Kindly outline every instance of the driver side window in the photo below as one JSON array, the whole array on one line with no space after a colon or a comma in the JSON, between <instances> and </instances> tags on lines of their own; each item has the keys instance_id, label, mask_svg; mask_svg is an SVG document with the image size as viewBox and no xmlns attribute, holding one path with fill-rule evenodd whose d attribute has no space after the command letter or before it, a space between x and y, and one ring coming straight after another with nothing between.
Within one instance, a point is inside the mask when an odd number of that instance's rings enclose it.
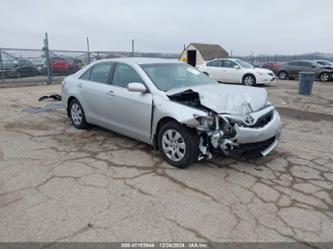
<instances>
[{"instance_id":1,"label":"driver side window","mask_svg":"<svg viewBox=\"0 0 333 249\"><path fill-rule=\"evenodd\" d=\"M235 68L233 67L237 66L237 64L231 61L227 60L225 60L224 62L223 60L223 64L222 67L227 68Z\"/></svg>"},{"instance_id":2,"label":"driver side window","mask_svg":"<svg viewBox=\"0 0 333 249\"><path fill-rule=\"evenodd\" d=\"M139 83L144 83L144 82L139 75L133 68L128 65L124 64L117 64L113 77L112 84L113 85L125 88L127 88L127 85L130 83L138 82Z\"/></svg>"}]
</instances>

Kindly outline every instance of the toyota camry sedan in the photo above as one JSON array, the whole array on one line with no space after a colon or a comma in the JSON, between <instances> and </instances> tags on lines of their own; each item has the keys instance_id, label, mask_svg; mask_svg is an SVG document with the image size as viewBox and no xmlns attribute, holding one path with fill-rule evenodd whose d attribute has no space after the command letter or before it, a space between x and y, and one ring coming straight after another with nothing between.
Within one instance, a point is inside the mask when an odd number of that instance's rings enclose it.
<instances>
[{"instance_id":1,"label":"toyota camry sedan","mask_svg":"<svg viewBox=\"0 0 333 249\"><path fill-rule=\"evenodd\" d=\"M226 58L216 59L200 65L199 64L198 69L208 75L212 78L218 81L225 83L240 83L249 86L254 86L258 84L270 84L275 82L276 78L274 72L268 69L262 68L256 68L252 65L242 60L238 59Z\"/></svg>"},{"instance_id":2,"label":"toyota camry sedan","mask_svg":"<svg viewBox=\"0 0 333 249\"><path fill-rule=\"evenodd\" d=\"M169 163L179 168L183 168L198 160L209 159L218 154L237 156L265 156L277 146L282 126L279 114L267 99L267 90L252 87L227 85L221 84L189 65L176 61L163 59L141 58L122 58L116 59L100 60L89 65L64 79L62 86L62 100L69 116L74 126L79 129L87 128L90 124L97 125L151 145L160 150L162 157Z\"/></svg>"}]
</instances>

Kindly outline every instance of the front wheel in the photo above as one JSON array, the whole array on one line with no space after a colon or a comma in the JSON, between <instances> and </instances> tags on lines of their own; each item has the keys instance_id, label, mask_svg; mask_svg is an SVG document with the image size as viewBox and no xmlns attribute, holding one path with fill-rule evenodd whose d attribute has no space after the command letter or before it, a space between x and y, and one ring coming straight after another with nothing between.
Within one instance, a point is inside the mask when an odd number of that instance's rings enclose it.
<instances>
[{"instance_id":1,"label":"front wheel","mask_svg":"<svg viewBox=\"0 0 333 249\"><path fill-rule=\"evenodd\" d=\"M256 84L256 78L252 75L246 75L244 76L242 81L244 85L249 86L255 86Z\"/></svg>"},{"instance_id":2,"label":"front wheel","mask_svg":"<svg viewBox=\"0 0 333 249\"><path fill-rule=\"evenodd\" d=\"M70 108L69 106L70 113L70 117L74 126L79 129L85 129L88 127L88 123L86 121L85 114L83 109L80 103L77 99L73 99L70 103Z\"/></svg>"},{"instance_id":3,"label":"front wheel","mask_svg":"<svg viewBox=\"0 0 333 249\"><path fill-rule=\"evenodd\" d=\"M323 72L320 76L320 80L324 82L330 81L329 80L330 76L329 73L324 72L324 74Z\"/></svg>"},{"instance_id":4,"label":"front wheel","mask_svg":"<svg viewBox=\"0 0 333 249\"><path fill-rule=\"evenodd\" d=\"M181 168L185 168L197 160L199 153L199 137L197 133L193 130L191 130L175 121L170 121L162 126L158 133L158 146L163 158L170 164L176 167Z\"/></svg>"}]
</instances>

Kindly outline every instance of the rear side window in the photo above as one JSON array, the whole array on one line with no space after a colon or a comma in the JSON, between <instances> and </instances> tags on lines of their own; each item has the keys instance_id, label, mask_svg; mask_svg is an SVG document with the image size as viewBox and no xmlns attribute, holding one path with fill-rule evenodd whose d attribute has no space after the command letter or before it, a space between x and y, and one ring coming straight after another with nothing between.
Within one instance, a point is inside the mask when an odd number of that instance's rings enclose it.
<instances>
[{"instance_id":1,"label":"rear side window","mask_svg":"<svg viewBox=\"0 0 333 249\"><path fill-rule=\"evenodd\" d=\"M133 68L128 65L124 64L117 64L117 66L114 72L112 83L113 85L126 88L129 83L139 82L137 83L144 83L140 76L139 75Z\"/></svg>"},{"instance_id":2,"label":"rear side window","mask_svg":"<svg viewBox=\"0 0 333 249\"><path fill-rule=\"evenodd\" d=\"M91 81L107 84L108 82L109 74L111 70L112 66L112 64L110 63L101 63L103 64L98 64L94 65L91 71L89 79Z\"/></svg>"},{"instance_id":3,"label":"rear side window","mask_svg":"<svg viewBox=\"0 0 333 249\"><path fill-rule=\"evenodd\" d=\"M221 67L221 63L222 64L220 60L215 60L210 62L209 63L208 61L207 66L214 67Z\"/></svg>"}]
</instances>

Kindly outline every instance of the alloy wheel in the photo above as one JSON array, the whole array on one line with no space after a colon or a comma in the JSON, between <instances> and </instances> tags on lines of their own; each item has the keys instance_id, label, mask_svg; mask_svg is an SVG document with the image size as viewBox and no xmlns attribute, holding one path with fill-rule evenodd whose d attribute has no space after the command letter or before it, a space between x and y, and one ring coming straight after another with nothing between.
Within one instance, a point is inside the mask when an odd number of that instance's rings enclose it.
<instances>
[{"instance_id":1,"label":"alloy wheel","mask_svg":"<svg viewBox=\"0 0 333 249\"><path fill-rule=\"evenodd\" d=\"M323 73L323 75L322 73L320 77L321 81L328 81L329 79L329 74L327 73Z\"/></svg>"},{"instance_id":2,"label":"alloy wheel","mask_svg":"<svg viewBox=\"0 0 333 249\"><path fill-rule=\"evenodd\" d=\"M185 155L186 151L186 145L184 139L181 134L177 131L173 129L169 129L164 132L164 133L162 137L162 145L163 151L168 158L173 161L179 161L183 159Z\"/></svg>"},{"instance_id":3,"label":"alloy wheel","mask_svg":"<svg viewBox=\"0 0 333 249\"><path fill-rule=\"evenodd\" d=\"M281 72L279 75L279 77L281 80L285 80L287 77L286 73L285 72Z\"/></svg>"},{"instance_id":4,"label":"alloy wheel","mask_svg":"<svg viewBox=\"0 0 333 249\"><path fill-rule=\"evenodd\" d=\"M249 75L250 76L246 76L244 80L245 85L250 86L254 85L254 78L253 77Z\"/></svg>"},{"instance_id":5,"label":"alloy wheel","mask_svg":"<svg viewBox=\"0 0 333 249\"><path fill-rule=\"evenodd\" d=\"M76 103L74 103L73 105L72 103L71 110L71 116L73 121L75 125L80 126L80 125L82 121L82 110L80 106Z\"/></svg>"}]
</instances>

